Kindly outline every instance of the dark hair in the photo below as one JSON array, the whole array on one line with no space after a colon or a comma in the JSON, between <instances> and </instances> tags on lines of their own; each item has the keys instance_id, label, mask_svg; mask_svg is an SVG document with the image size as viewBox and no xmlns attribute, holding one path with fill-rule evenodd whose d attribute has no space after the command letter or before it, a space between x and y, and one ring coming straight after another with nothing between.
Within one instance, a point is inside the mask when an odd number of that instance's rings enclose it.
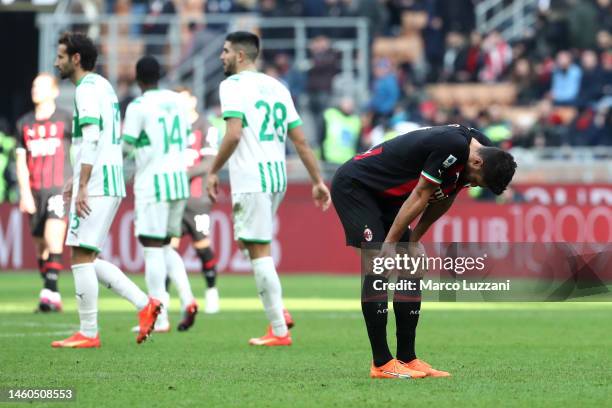
<instances>
[{"instance_id":1,"label":"dark hair","mask_svg":"<svg viewBox=\"0 0 612 408\"><path fill-rule=\"evenodd\" d=\"M495 195L501 195L513 178L517 165L512 155L504 150L494 147L481 147L478 151L483 161L482 171L484 183Z\"/></svg>"},{"instance_id":2,"label":"dark hair","mask_svg":"<svg viewBox=\"0 0 612 408\"><path fill-rule=\"evenodd\" d=\"M161 68L159 63L155 57L149 56L144 56L137 61L136 68L136 80L144 84L148 85L152 85L157 84L161 76Z\"/></svg>"},{"instance_id":3,"label":"dark hair","mask_svg":"<svg viewBox=\"0 0 612 408\"><path fill-rule=\"evenodd\" d=\"M87 71L92 71L95 66L98 54L96 47L91 39L82 33L76 32L66 32L61 35L58 44L66 45L67 52L70 57L75 54L79 54L82 68Z\"/></svg>"},{"instance_id":4,"label":"dark hair","mask_svg":"<svg viewBox=\"0 0 612 408\"><path fill-rule=\"evenodd\" d=\"M227 35L225 40L229 42L233 45L237 45L242 47L247 57L253 61L255 61L259 53L260 45L260 41L258 36L250 32L244 31L237 31L231 33Z\"/></svg>"}]
</instances>

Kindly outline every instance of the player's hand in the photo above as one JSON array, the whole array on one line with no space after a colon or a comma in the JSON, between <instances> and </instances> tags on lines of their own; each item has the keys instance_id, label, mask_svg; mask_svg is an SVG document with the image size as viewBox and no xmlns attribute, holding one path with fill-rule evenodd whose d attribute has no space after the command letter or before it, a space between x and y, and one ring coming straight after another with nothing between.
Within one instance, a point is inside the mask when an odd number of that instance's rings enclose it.
<instances>
[{"instance_id":1,"label":"player's hand","mask_svg":"<svg viewBox=\"0 0 612 408\"><path fill-rule=\"evenodd\" d=\"M326 211L330 205L331 201L330 192L326 185L321 180L321 182L314 184L312 190L312 196L316 206L321 208L324 211Z\"/></svg>"},{"instance_id":2,"label":"player's hand","mask_svg":"<svg viewBox=\"0 0 612 408\"><path fill-rule=\"evenodd\" d=\"M210 199L213 203L216 203L218 194L219 184L219 179L217 174L215 173L209 173L207 177L207 192Z\"/></svg>"},{"instance_id":3,"label":"player's hand","mask_svg":"<svg viewBox=\"0 0 612 408\"><path fill-rule=\"evenodd\" d=\"M428 272L427 264L427 256L424 245L420 242L410 242L408 249L408 255L413 258L421 258L424 260L419 264L420 268L414 271L414 276L421 278Z\"/></svg>"},{"instance_id":4,"label":"player's hand","mask_svg":"<svg viewBox=\"0 0 612 408\"><path fill-rule=\"evenodd\" d=\"M85 187L79 187L79 188L75 202L76 212L79 217L83 218L87 216L92 212L88 204L88 193L86 185Z\"/></svg>"},{"instance_id":5,"label":"player's hand","mask_svg":"<svg viewBox=\"0 0 612 408\"><path fill-rule=\"evenodd\" d=\"M23 213L34 214L36 211L36 207L35 202L33 196L31 192L21 193L21 198L19 204L20 211L25 212Z\"/></svg>"}]
</instances>

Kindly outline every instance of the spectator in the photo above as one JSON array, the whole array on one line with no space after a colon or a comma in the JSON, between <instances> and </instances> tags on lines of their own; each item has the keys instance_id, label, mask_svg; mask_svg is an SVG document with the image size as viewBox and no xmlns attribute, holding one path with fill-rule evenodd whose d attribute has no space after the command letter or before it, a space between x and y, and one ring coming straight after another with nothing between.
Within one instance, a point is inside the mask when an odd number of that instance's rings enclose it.
<instances>
[{"instance_id":1,"label":"spectator","mask_svg":"<svg viewBox=\"0 0 612 408\"><path fill-rule=\"evenodd\" d=\"M598 20L597 9L591 0L569 0L570 7L567 13L570 38L570 47L579 49L592 48L595 46L596 35L598 27L597 20Z\"/></svg>"},{"instance_id":2,"label":"spectator","mask_svg":"<svg viewBox=\"0 0 612 408\"><path fill-rule=\"evenodd\" d=\"M373 116L372 122L375 127L383 117L389 117L392 113L400 97L400 89L396 73L390 60L384 58L380 58L374 62L374 70L373 68L374 79L371 99L368 107Z\"/></svg>"},{"instance_id":3,"label":"spectator","mask_svg":"<svg viewBox=\"0 0 612 408\"><path fill-rule=\"evenodd\" d=\"M484 62L484 67L480 74L480 79L484 82L495 82L499 80L501 76L512 61L512 50L509 45L497 31L494 31L487 35L483 42Z\"/></svg>"},{"instance_id":4,"label":"spectator","mask_svg":"<svg viewBox=\"0 0 612 408\"><path fill-rule=\"evenodd\" d=\"M311 112L317 120L316 134L321 134L323 125L320 119L323 111L328 105L331 97L334 77L339 73L340 63L340 56L338 52L331 48L331 44L329 38L322 36L318 36L313 39L310 44L310 55L312 63L311 67L307 73L307 88Z\"/></svg>"},{"instance_id":5,"label":"spectator","mask_svg":"<svg viewBox=\"0 0 612 408\"><path fill-rule=\"evenodd\" d=\"M465 34L467 34L473 31L475 27L475 6L473 0L435 0L436 14L442 18L445 31L456 31Z\"/></svg>"},{"instance_id":6,"label":"spectator","mask_svg":"<svg viewBox=\"0 0 612 408\"><path fill-rule=\"evenodd\" d=\"M458 72L464 64L465 54L465 41L463 36L457 32L449 32L446 37L446 50L443 57L443 68L441 78L442 81L447 82L458 82Z\"/></svg>"},{"instance_id":7,"label":"spectator","mask_svg":"<svg viewBox=\"0 0 612 408\"><path fill-rule=\"evenodd\" d=\"M321 159L329 163L341 164L353 157L357 153L360 141L361 129L361 121L358 115L354 111L354 101L349 97L343 97L336 107L328 108L324 113L325 131L320 135L321 155Z\"/></svg>"},{"instance_id":8,"label":"spectator","mask_svg":"<svg viewBox=\"0 0 612 408\"><path fill-rule=\"evenodd\" d=\"M553 102L557 105L574 105L580 90L580 86L582 75L582 71L580 67L573 63L571 55L569 51L561 51L557 54L556 65L553 71L552 80L551 94Z\"/></svg>"},{"instance_id":9,"label":"spectator","mask_svg":"<svg viewBox=\"0 0 612 408\"><path fill-rule=\"evenodd\" d=\"M280 53L275 56L274 65L278 72L281 80L286 83L294 100L303 94L305 86L305 79L302 73L293 67L289 55L282 53Z\"/></svg>"},{"instance_id":10,"label":"spectator","mask_svg":"<svg viewBox=\"0 0 612 408\"><path fill-rule=\"evenodd\" d=\"M604 86L605 86L603 74L598 62L598 56L593 50L585 50L582 54L581 58L582 72L582 76L578 100L578 106L583 107L589 106L601 98Z\"/></svg>"},{"instance_id":11,"label":"spectator","mask_svg":"<svg viewBox=\"0 0 612 408\"><path fill-rule=\"evenodd\" d=\"M540 97L536 83L536 80L532 63L527 58L523 58L516 61L513 68L511 76L511 82L515 85L517 92L516 104L523 105L529 104Z\"/></svg>"},{"instance_id":12,"label":"spectator","mask_svg":"<svg viewBox=\"0 0 612 408\"><path fill-rule=\"evenodd\" d=\"M470 35L469 44L462 52L458 67L457 78L460 82L474 82L478 80L478 75L484 64L484 56L481 48L482 46L482 37L480 33L476 31L472 31Z\"/></svg>"},{"instance_id":13,"label":"spectator","mask_svg":"<svg viewBox=\"0 0 612 408\"><path fill-rule=\"evenodd\" d=\"M170 24L166 21L160 21L160 17L165 19L176 14L176 9L172 0L153 0L150 4L142 31L145 35L149 37L146 42L146 47L145 54L150 55L163 60L163 55L165 52L167 40L166 38Z\"/></svg>"}]
</instances>

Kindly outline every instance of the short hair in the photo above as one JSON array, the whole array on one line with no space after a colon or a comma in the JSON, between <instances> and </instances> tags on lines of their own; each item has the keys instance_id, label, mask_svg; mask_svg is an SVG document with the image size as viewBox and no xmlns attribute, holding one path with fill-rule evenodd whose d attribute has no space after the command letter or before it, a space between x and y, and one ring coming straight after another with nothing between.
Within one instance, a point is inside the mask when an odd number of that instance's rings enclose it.
<instances>
[{"instance_id":1,"label":"short hair","mask_svg":"<svg viewBox=\"0 0 612 408\"><path fill-rule=\"evenodd\" d=\"M249 59L253 61L257 59L259 53L260 47L260 41L258 36L250 32L244 31L237 31L231 33L227 35L225 40L229 42L233 45L236 45L242 48Z\"/></svg>"},{"instance_id":2,"label":"short hair","mask_svg":"<svg viewBox=\"0 0 612 408\"><path fill-rule=\"evenodd\" d=\"M92 40L84 34L79 32L64 32L57 43L66 46L67 52L70 57L77 53L80 55L81 62L81 66L84 70L91 71L94 69L98 54L97 49Z\"/></svg>"},{"instance_id":3,"label":"short hair","mask_svg":"<svg viewBox=\"0 0 612 408\"><path fill-rule=\"evenodd\" d=\"M495 194L498 195L502 194L514 176L517 165L512 155L504 150L494 147L484 146L478 149L479 154L483 161L482 171L484 184Z\"/></svg>"},{"instance_id":4,"label":"short hair","mask_svg":"<svg viewBox=\"0 0 612 408\"><path fill-rule=\"evenodd\" d=\"M159 63L155 57L151 56L144 56L137 61L136 68L136 80L144 84L150 85L157 84L161 76L161 68Z\"/></svg>"}]
</instances>

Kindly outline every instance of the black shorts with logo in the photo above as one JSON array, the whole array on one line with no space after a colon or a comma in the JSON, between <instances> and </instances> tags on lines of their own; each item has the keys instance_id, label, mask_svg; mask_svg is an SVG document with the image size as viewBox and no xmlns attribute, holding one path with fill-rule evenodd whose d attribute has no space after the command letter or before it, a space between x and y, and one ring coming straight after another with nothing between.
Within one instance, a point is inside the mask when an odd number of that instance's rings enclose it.
<instances>
[{"instance_id":1,"label":"black shorts with logo","mask_svg":"<svg viewBox=\"0 0 612 408\"><path fill-rule=\"evenodd\" d=\"M212 206L209 200L200 198L190 198L187 203L182 220L182 235L190 235L193 241L196 242L206 238L210 233L210 219L209 215Z\"/></svg>"},{"instance_id":2,"label":"black shorts with logo","mask_svg":"<svg viewBox=\"0 0 612 408\"><path fill-rule=\"evenodd\" d=\"M64 203L61 190L55 189L45 189L43 190L33 190L32 193L36 208L36 212L30 216L30 229L33 236L39 238L44 237L45 222L49 219L63 219L65 215Z\"/></svg>"},{"instance_id":3,"label":"black shorts with logo","mask_svg":"<svg viewBox=\"0 0 612 408\"><path fill-rule=\"evenodd\" d=\"M338 169L332 181L331 190L331 198L344 229L347 246L360 248L362 243L375 242L383 243L401 206L401 203L390 203L379 197L350 175L347 169L348 162ZM410 234L409 228L402 237L401 242L408 242Z\"/></svg>"}]
</instances>

